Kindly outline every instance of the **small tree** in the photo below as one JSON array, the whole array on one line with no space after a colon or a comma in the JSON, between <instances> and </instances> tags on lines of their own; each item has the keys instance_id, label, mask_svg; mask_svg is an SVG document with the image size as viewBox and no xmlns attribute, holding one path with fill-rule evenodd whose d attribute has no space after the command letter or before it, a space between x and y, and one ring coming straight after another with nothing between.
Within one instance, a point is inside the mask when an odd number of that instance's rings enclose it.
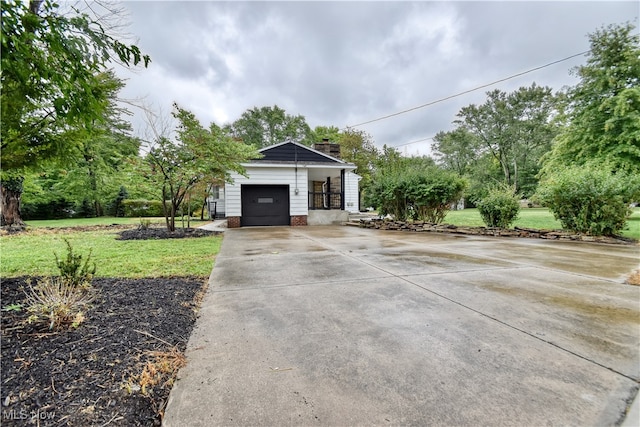
<instances>
[{"instance_id":1,"label":"small tree","mask_svg":"<svg viewBox=\"0 0 640 427\"><path fill-rule=\"evenodd\" d=\"M168 231L175 231L175 217L186 195L201 181L230 181L230 172L245 173L244 168L241 163L261 156L254 147L234 140L213 122L207 130L202 126L192 113L174 104L173 117L179 121L174 140L160 133L152 144L147 159L152 171L151 175L161 188L163 209Z\"/></svg>"},{"instance_id":2,"label":"small tree","mask_svg":"<svg viewBox=\"0 0 640 427\"><path fill-rule=\"evenodd\" d=\"M123 201L128 198L128 192L124 186L120 186L119 192L115 199L112 203L112 215L116 217L125 217L125 211Z\"/></svg>"}]
</instances>

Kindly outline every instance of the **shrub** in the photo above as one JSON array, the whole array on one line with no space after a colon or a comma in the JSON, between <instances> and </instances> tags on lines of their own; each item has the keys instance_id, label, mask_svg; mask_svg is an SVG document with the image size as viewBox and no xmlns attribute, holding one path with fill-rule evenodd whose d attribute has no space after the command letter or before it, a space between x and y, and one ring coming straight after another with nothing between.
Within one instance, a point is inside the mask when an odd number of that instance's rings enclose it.
<instances>
[{"instance_id":1,"label":"shrub","mask_svg":"<svg viewBox=\"0 0 640 427\"><path fill-rule=\"evenodd\" d=\"M64 239L67 246L67 255L65 259L60 260L55 252L56 265L59 269L61 278L69 282L73 286L80 286L86 283L90 283L96 271L96 264L90 265L91 255L91 249L84 263L82 262L83 256L79 254L75 254L71 245L68 240Z\"/></svg>"},{"instance_id":2,"label":"shrub","mask_svg":"<svg viewBox=\"0 0 640 427\"><path fill-rule=\"evenodd\" d=\"M466 186L466 181L452 172L444 170L438 167L432 167L421 173L408 177L407 193L415 210L416 218L420 220L438 224L442 222L453 204L459 201Z\"/></svg>"},{"instance_id":3,"label":"shrub","mask_svg":"<svg viewBox=\"0 0 640 427\"><path fill-rule=\"evenodd\" d=\"M24 220L43 220L69 218L73 216L74 212L75 204L71 201L62 198L45 202L26 202L21 205L21 213Z\"/></svg>"},{"instance_id":4,"label":"shrub","mask_svg":"<svg viewBox=\"0 0 640 427\"><path fill-rule=\"evenodd\" d=\"M591 235L614 235L622 231L632 211L628 204L638 197L639 189L639 177L621 172L615 173L600 165L586 165L566 168L544 178L540 183L536 197L539 201L553 212L556 219L560 221L564 229Z\"/></svg>"},{"instance_id":5,"label":"shrub","mask_svg":"<svg viewBox=\"0 0 640 427\"><path fill-rule=\"evenodd\" d=\"M33 287L29 281L26 293L27 312L31 314L28 319L28 323L46 323L50 331L60 329L70 326L77 327L84 321L84 314L86 310L95 299L95 293L91 285L91 281L96 270L95 262L93 266L89 265L91 254L82 262L83 255L74 254L70 243L65 240L67 244L67 257L61 260L55 253L57 267L60 271L60 277L46 277L38 280L37 284Z\"/></svg>"},{"instance_id":6,"label":"shrub","mask_svg":"<svg viewBox=\"0 0 640 427\"><path fill-rule=\"evenodd\" d=\"M86 198L82 200L82 202L77 205L75 209L74 217L81 218L90 218L98 216L96 211L96 207L93 201Z\"/></svg>"},{"instance_id":7,"label":"shrub","mask_svg":"<svg viewBox=\"0 0 640 427\"><path fill-rule=\"evenodd\" d=\"M76 328L85 320L84 315L85 311L95 299L95 295L89 283L84 283L79 286L74 285L71 281L62 277L46 277L39 280L36 286L31 286L30 282L26 291L27 312L31 314L28 319L29 323L47 323L49 330L57 330L70 326Z\"/></svg>"},{"instance_id":8,"label":"shrub","mask_svg":"<svg viewBox=\"0 0 640 427\"><path fill-rule=\"evenodd\" d=\"M512 188L494 188L489 190L487 195L477 203L478 210L485 224L489 227L509 228L513 222L517 219L519 213L520 207L519 199Z\"/></svg>"},{"instance_id":9,"label":"shrub","mask_svg":"<svg viewBox=\"0 0 640 427\"><path fill-rule=\"evenodd\" d=\"M128 217L160 217L164 215L161 201L137 199L127 199L123 201L125 216Z\"/></svg>"},{"instance_id":10,"label":"shrub","mask_svg":"<svg viewBox=\"0 0 640 427\"><path fill-rule=\"evenodd\" d=\"M466 181L455 174L435 166L431 166L418 170L412 169L374 178L371 191L375 195L370 198L382 215L391 214L396 220L403 221L409 218L418 219L434 223L441 223L453 204L459 200L466 185Z\"/></svg>"}]
</instances>

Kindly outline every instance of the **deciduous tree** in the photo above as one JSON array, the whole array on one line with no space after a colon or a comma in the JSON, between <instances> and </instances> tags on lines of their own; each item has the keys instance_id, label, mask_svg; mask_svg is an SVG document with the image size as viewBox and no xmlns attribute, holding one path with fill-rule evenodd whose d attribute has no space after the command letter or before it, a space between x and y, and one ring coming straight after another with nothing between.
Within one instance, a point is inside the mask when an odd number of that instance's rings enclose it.
<instances>
[{"instance_id":1,"label":"deciduous tree","mask_svg":"<svg viewBox=\"0 0 640 427\"><path fill-rule=\"evenodd\" d=\"M313 143L311 130L305 119L302 115L293 116L288 114L281 108L276 105L272 107L265 106L260 108L255 107L244 112L238 120L227 126L228 130L232 136L242 141L246 144L255 146L261 148L287 141L294 141L309 145Z\"/></svg>"},{"instance_id":2,"label":"deciduous tree","mask_svg":"<svg viewBox=\"0 0 640 427\"><path fill-rule=\"evenodd\" d=\"M74 140L67 137L69 131L81 125L101 120L106 107L104 93L96 89L99 85L99 75L113 59L127 66L142 63L146 66L150 60L148 56L142 54L137 46L123 43L106 32L103 26L93 18L76 10L69 15L61 14L58 4L48 0L31 0L30 2L16 1L3 1L1 13L1 49L1 80L1 149L2 171L0 190L2 202L0 218L2 225L22 225L19 208L22 189L22 175L24 171L61 154L61 148Z\"/></svg>"},{"instance_id":3,"label":"deciduous tree","mask_svg":"<svg viewBox=\"0 0 640 427\"><path fill-rule=\"evenodd\" d=\"M613 25L600 29L589 35L590 47L586 64L572 70L580 79L579 83L568 91L564 108L565 114L563 118L567 125L555 140L552 152L545 159L543 173L548 174L571 165L582 165L592 162L606 162L615 168L640 173L640 38L632 23L622 25Z\"/></svg>"},{"instance_id":4,"label":"deciduous tree","mask_svg":"<svg viewBox=\"0 0 640 427\"><path fill-rule=\"evenodd\" d=\"M557 132L552 120L555 113L555 98L550 88L538 86L534 83L531 87L523 87L509 94L499 90L495 90L487 93L487 101L480 106L470 105L461 109L455 122L460 127L471 133L478 142L478 156L487 153L496 160L501 167L505 184L514 186L520 192L526 181L524 177L535 180L538 169L538 159L550 149L552 139Z\"/></svg>"},{"instance_id":5,"label":"deciduous tree","mask_svg":"<svg viewBox=\"0 0 640 427\"><path fill-rule=\"evenodd\" d=\"M243 175L245 171L241 163L261 156L254 147L233 139L224 130L213 122L208 129L202 126L193 113L174 105L173 117L179 122L174 137L162 132L151 144L147 159L152 170L151 174L162 190L162 201L168 231L175 231L175 216L185 198L198 182L229 181L232 170Z\"/></svg>"}]
</instances>

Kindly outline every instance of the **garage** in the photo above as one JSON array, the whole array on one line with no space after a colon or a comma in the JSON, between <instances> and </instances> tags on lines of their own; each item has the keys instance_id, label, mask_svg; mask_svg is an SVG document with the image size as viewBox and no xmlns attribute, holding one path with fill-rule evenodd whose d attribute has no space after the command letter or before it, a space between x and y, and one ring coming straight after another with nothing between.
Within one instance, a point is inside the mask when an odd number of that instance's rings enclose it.
<instances>
[{"instance_id":1,"label":"garage","mask_svg":"<svg viewBox=\"0 0 640 427\"><path fill-rule=\"evenodd\" d=\"M242 185L241 188L241 226L263 226L290 225L289 200L289 185Z\"/></svg>"}]
</instances>

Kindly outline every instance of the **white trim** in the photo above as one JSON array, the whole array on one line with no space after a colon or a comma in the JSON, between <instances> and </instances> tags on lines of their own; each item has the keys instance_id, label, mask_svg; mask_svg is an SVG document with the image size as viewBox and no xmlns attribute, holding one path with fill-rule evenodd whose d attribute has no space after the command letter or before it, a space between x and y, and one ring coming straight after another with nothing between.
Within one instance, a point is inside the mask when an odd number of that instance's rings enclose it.
<instances>
[{"instance_id":1,"label":"white trim","mask_svg":"<svg viewBox=\"0 0 640 427\"><path fill-rule=\"evenodd\" d=\"M311 169L345 169L345 171L352 171L357 168L354 164L348 163L333 164L313 163L313 164L302 162L297 162L297 166L295 163L277 163L257 162L255 163L241 163L242 166L246 168L289 168L293 169L297 167L298 168Z\"/></svg>"}]
</instances>

